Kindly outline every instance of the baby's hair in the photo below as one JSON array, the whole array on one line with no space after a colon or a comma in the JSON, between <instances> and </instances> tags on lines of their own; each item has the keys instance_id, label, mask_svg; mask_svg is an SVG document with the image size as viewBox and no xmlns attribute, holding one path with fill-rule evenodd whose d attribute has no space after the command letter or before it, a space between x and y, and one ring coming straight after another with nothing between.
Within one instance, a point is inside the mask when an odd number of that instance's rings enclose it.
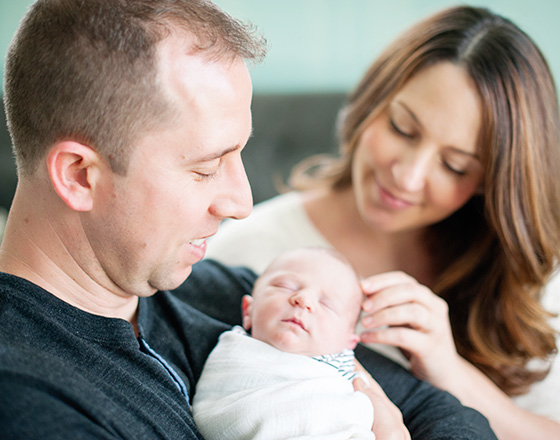
<instances>
[{"instance_id":1,"label":"baby's hair","mask_svg":"<svg viewBox=\"0 0 560 440\"><path fill-rule=\"evenodd\" d=\"M342 253L334 248L317 246L311 246L307 247L300 248L303 250L307 249L312 250L322 251L332 256L337 259L341 262L346 265L352 270L355 275L358 282L360 282L362 278L358 273L348 258Z\"/></svg>"},{"instance_id":2,"label":"baby's hair","mask_svg":"<svg viewBox=\"0 0 560 440\"><path fill-rule=\"evenodd\" d=\"M312 246L308 247L301 248L304 249L322 251L332 256L350 268L355 275L358 282L362 281L362 277L358 273L348 258L342 253L334 248L317 246Z\"/></svg>"}]
</instances>

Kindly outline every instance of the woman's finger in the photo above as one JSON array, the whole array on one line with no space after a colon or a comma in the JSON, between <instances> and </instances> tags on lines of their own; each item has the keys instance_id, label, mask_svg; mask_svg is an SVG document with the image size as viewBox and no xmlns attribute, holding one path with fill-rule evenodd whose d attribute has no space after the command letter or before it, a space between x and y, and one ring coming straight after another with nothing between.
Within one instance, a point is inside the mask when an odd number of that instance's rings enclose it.
<instances>
[{"instance_id":1,"label":"woman's finger","mask_svg":"<svg viewBox=\"0 0 560 440\"><path fill-rule=\"evenodd\" d=\"M394 271L392 272L388 272L371 276L362 280L361 285L365 295L368 296L388 287L409 282L416 282L414 278L403 272L399 271Z\"/></svg>"},{"instance_id":2,"label":"woman's finger","mask_svg":"<svg viewBox=\"0 0 560 440\"><path fill-rule=\"evenodd\" d=\"M394 284L384 288L371 295L364 301L362 306L364 311L371 314L384 308L390 307L410 302L413 303L424 304L428 309L432 309L436 312L445 312L446 305L445 301L436 295L427 287L415 282L410 281L405 283Z\"/></svg>"},{"instance_id":3,"label":"woman's finger","mask_svg":"<svg viewBox=\"0 0 560 440\"><path fill-rule=\"evenodd\" d=\"M372 314L366 315L360 320L365 329L371 329L383 327L406 326L423 332L427 332L437 324L434 319L435 315L430 309L423 304L409 302L395 306L384 308Z\"/></svg>"}]
</instances>

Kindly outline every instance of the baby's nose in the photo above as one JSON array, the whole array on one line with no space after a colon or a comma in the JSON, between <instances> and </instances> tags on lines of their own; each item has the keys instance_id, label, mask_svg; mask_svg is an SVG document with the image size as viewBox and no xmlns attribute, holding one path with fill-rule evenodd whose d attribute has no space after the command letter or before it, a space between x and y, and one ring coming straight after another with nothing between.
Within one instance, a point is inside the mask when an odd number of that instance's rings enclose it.
<instances>
[{"instance_id":1,"label":"baby's nose","mask_svg":"<svg viewBox=\"0 0 560 440\"><path fill-rule=\"evenodd\" d=\"M306 292L300 291L298 292L292 296L292 305L299 307L300 307L309 311L313 310L311 298L305 293Z\"/></svg>"}]
</instances>

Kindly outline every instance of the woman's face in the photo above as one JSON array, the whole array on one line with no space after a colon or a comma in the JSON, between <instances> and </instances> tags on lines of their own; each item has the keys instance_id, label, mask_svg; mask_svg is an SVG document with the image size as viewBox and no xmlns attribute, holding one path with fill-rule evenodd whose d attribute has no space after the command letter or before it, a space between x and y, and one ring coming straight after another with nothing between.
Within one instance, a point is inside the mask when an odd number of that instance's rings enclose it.
<instances>
[{"instance_id":1,"label":"woman's face","mask_svg":"<svg viewBox=\"0 0 560 440\"><path fill-rule=\"evenodd\" d=\"M483 174L483 166L480 159L480 147L477 143L481 125L481 104L475 85L464 69L451 63L443 62L426 68L411 78L390 102L388 106L364 131L357 145L352 166L353 187L358 210L363 220L370 226L380 230L396 232L421 228L435 223L447 217L465 204L480 187Z\"/></svg>"}]
</instances>

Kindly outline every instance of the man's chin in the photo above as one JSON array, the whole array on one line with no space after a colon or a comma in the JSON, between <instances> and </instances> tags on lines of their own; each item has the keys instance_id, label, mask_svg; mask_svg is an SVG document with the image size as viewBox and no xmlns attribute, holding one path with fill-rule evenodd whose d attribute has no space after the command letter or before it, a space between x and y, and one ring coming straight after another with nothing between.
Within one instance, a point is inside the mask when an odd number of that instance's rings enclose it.
<instances>
[{"instance_id":1,"label":"man's chin","mask_svg":"<svg viewBox=\"0 0 560 440\"><path fill-rule=\"evenodd\" d=\"M180 286L188 277L192 272L192 266L189 266L184 269L164 277L155 277L148 281L149 286L154 289L154 294L156 290L157 291L173 290Z\"/></svg>"}]
</instances>

